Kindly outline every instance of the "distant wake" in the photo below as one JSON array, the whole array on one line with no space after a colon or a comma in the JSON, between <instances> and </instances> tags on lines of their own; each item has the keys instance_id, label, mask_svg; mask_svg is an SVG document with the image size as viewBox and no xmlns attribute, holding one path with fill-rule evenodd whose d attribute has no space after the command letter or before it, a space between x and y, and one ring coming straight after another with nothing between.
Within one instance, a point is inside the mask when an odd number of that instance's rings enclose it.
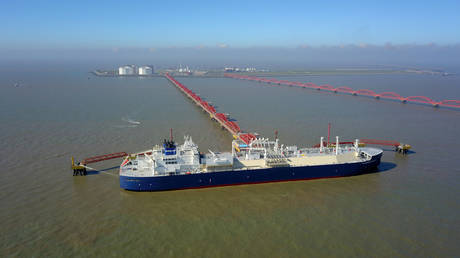
<instances>
[{"instance_id":1,"label":"distant wake","mask_svg":"<svg viewBox=\"0 0 460 258\"><path fill-rule=\"evenodd\" d=\"M136 121L128 117L122 117L122 119L121 120L128 123L129 124L120 125L116 125L113 127L120 128L133 128L137 127L142 123L138 121Z\"/></svg>"},{"instance_id":2,"label":"distant wake","mask_svg":"<svg viewBox=\"0 0 460 258\"><path fill-rule=\"evenodd\" d=\"M141 122L133 120L129 118L122 118L122 121L128 122L128 123L136 125L140 125L141 123Z\"/></svg>"}]
</instances>

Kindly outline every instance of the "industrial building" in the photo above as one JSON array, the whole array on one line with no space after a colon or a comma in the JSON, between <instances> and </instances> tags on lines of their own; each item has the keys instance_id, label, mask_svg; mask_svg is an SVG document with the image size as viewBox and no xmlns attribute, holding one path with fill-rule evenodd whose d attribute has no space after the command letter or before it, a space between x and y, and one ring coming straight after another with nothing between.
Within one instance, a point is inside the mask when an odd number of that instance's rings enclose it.
<instances>
[{"instance_id":1,"label":"industrial building","mask_svg":"<svg viewBox=\"0 0 460 258\"><path fill-rule=\"evenodd\" d=\"M119 67L118 71L119 75L133 75L134 73L134 67L132 66L127 65Z\"/></svg>"},{"instance_id":2,"label":"industrial building","mask_svg":"<svg viewBox=\"0 0 460 258\"><path fill-rule=\"evenodd\" d=\"M153 72L153 68L150 66L142 66L138 68L138 74L141 75L151 75Z\"/></svg>"}]
</instances>

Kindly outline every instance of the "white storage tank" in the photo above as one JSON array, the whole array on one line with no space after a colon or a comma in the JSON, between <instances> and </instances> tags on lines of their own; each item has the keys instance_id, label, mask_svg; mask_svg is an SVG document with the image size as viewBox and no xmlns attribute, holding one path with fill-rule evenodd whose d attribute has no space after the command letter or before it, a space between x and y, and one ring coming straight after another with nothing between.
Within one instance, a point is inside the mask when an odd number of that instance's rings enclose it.
<instances>
[{"instance_id":1,"label":"white storage tank","mask_svg":"<svg viewBox=\"0 0 460 258\"><path fill-rule=\"evenodd\" d=\"M119 67L118 72L119 75L125 75L126 73L125 67L121 66L123 67Z\"/></svg>"},{"instance_id":2,"label":"white storage tank","mask_svg":"<svg viewBox=\"0 0 460 258\"><path fill-rule=\"evenodd\" d=\"M152 67L148 66L142 66L138 68L138 74L141 75L150 75L154 72L153 71Z\"/></svg>"},{"instance_id":3,"label":"white storage tank","mask_svg":"<svg viewBox=\"0 0 460 258\"><path fill-rule=\"evenodd\" d=\"M119 75L133 75L134 73L134 68L131 66L121 66L123 67L119 67Z\"/></svg>"}]
</instances>

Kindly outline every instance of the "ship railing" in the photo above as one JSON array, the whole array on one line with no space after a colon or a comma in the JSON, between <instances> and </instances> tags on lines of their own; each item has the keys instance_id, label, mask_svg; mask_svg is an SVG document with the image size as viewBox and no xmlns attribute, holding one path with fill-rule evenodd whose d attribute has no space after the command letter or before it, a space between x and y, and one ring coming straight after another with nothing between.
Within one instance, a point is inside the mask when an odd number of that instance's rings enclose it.
<instances>
[{"instance_id":1,"label":"ship railing","mask_svg":"<svg viewBox=\"0 0 460 258\"><path fill-rule=\"evenodd\" d=\"M302 154L309 154L326 153L330 153L335 151L335 148L325 147L321 150L320 148L307 148L299 149L299 153Z\"/></svg>"},{"instance_id":2,"label":"ship railing","mask_svg":"<svg viewBox=\"0 0 460 258\"><path fill-rule=\"evenodd\" d=\"M157 177L166 176L181 175L185 175L201 173L199 170L193 169L189 169L191 170L183 171L164 171L160 172L158 171L154 171L154 176Z\"/></svg>"},{"instance_id":3,"label":"ship railing","mask_svg":"<svg viewBox=\"0 0 460 258\"><path fill-rule=\"evenodd\" d=\"M335 147L323 147L322 149L320 148L306 148L300 149L298 150L300 154L314 154L329 153L333 153L337 150L336 149ZM343 147L339 147L339 151L343 151L347 150L352 151L356 151L356 148L353 146L341 146Z\"/></svg>"}]
</instances>

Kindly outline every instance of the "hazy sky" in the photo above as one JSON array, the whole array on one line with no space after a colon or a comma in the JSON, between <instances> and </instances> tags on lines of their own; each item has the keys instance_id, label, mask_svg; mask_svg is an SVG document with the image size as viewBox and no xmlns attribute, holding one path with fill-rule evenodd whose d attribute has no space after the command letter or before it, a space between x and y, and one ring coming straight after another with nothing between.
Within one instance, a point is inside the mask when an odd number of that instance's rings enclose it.
<instances>
[{"instance_id":1,"label":"hazy sky","mask_svg":"<svg viewBox=\"0 0 460 258\"><path fill-rule=\"evenodd\" d=\"M237 1L194 1L190 0L160 1L95 1L32 1L14 0L1 2L0 8L0 62L16 61L20 64L36 61L58 61L85 62L98 67L111 67L125 63L140 63L164 66L190 65L196 67L236 65L264 67L312 67L327 66L386 65L436 68L455 67L460 71L460 1L437 1L431 0L409 1L357 1L353 0L343 1Z\"/></svg>"},{"instance_id":2,"label":"hazy sky","mask_svg":"<svg viewBox=\"0 0 460 258\"><path fill-rule=\"evenodd\" d=\"M16 0L2 2L0 9L1 34L0 49L95 48L128 48L197 47L232 47L241 48L258 46L287 47L360 44L383 45L387 43L398 44L422 44L434 43L442 45L458 44L460 40L460 1L436 1L432 0L414 1L288 1L190 1L145 1L141 0L131 1L29 1Z\"/></svg>"}]
</instances>

